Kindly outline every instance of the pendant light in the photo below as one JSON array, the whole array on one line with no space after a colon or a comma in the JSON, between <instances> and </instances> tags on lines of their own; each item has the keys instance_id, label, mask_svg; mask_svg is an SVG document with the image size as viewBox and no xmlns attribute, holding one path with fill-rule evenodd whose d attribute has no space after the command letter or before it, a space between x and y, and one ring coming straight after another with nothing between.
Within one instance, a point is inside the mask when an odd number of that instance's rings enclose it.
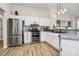
<instances>
[{"instance_id":1,"label":"pendant light","mask_svg":"<svg viewBox=\"0 0 79 59\"><path fill-rule=\"evenodd\" d=\"M64 9L62 4L60 3L59 5L57 2L57 12L52 16L56 17L60 15L62 15L68 10L66 8Z\"/></svg>"}]
</instances>

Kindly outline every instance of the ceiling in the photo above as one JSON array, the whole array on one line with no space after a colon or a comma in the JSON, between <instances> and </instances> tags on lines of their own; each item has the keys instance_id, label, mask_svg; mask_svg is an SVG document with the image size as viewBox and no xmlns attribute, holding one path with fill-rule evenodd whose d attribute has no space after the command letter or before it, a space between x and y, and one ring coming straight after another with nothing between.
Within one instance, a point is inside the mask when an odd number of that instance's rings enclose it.
<instances>
[{"instance_id":1,"label":"ceiling","mask_svg":"<svg viewBox=\"0 0 79 59\"><path fill-rule=\"evenodd\" d=\"M57 8L57 3L15 3L12 5L19 5L27 7L40 8L44 9ZM79 16L79 3L65 3L61 4L62 6L62 8L66 8L68 11L68 13L70 13L75 16Z\"/></svg>"},{"instance_id":2,"label":"ceiling","mask_svg":"<svg viewBox=\"0 0 79 59\"><path fill-rule=\"evenodd\" d=\"M56 3L13 3L13 5L19 5L29 7L37 8L48 9L51 7L56 7Z\"/></svg>"}]
</instances>

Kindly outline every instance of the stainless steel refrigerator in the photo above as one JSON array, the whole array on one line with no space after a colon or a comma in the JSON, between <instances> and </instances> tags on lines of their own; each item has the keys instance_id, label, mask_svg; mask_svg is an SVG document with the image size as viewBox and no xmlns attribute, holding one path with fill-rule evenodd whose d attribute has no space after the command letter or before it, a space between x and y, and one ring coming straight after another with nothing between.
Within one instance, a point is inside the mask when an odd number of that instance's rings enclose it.
<instances>
[{"instance_id":1,"label":"stainless steel refrigerator","mask_svg":"<svg viewBox=\"0 0 79 59\"><path fill-rule=\"evenodd\" d=\"M20 19L16 19L10 18L8 20L7 26L8 32L7 30L8 34L7 33L8 37L8 46L15 46L22 45L22 34L21 30L22 30L21 24L19 20Z\"/></svg>"}]
</instances>

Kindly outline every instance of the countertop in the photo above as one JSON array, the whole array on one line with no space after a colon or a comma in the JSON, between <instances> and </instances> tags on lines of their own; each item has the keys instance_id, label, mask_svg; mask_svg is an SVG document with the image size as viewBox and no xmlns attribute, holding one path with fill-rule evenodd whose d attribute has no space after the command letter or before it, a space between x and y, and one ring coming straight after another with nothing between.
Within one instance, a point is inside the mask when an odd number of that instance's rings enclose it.
<instances>
[{"instance_id":1,"label":"countertop","mask_svg":"<svg viewBox=\"0 0 79 59\"><path fill-rule=\"evenodd\" d=\"M51 31L43 31L46 32L54 33L61 36L61 39L72 40L74 40L79 41L79 31L77 30L78 31L74 30L69 30L65 33L59 33Z\"/></svg>"},{"instance_id":2,"label":"countertop","mask_svg":"<svg viewBox=\"0 0 79 59\"><path fill-rule=\"evenodd\" d=\"M76 29L72 30L65 30L68 32L65 32L61 33L63 32L59 33L52 31L48 30L50 31L39 31L42 32L47 32L54 33L61 36L61 39L71 40L75 40L79 41L79 30L74 30Z\"/></svg>"},{"instance_id":3,"label":"countertop","mask_svg":"<svg viewBox=\"0 0 79 59\"><path fill-rule=\"evenodd\" d=\"M75 40L79 41L79 31L69 31L66 33L60 33L61 37L61 39L74 40Z\"/></svg>"}]
</instances>

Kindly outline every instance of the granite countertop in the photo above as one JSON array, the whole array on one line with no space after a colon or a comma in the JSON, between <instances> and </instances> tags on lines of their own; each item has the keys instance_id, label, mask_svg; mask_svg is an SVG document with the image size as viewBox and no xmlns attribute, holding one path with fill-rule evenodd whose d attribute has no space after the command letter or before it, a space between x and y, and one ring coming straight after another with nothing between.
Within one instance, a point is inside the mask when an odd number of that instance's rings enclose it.
<instances>
[{"instance_id":1,"label":"granite countertop","mask_svg":"<svg viewBox=\"0 0 79 59\"><path fill-rule=\"evenodd\" d=\"M79 42L79 31L75 32L76 31L70 31L67 33L60 33L61 37L61 39L73 40L78 40Z\"/></svg>"},{"instance_id":2,"label":"granite countertop","mask_svg":"<svg viewBox=\"0 0 79 59\"><path fill-rule=\"evenodd\" d=\"M44 32L48 32L55 33L61 35L61 39L71 40L75 40L79 41L79 30L75 31L77 30L69 30L66 32L65 32L61 33L63 32L59 33L51 31L46 31Z\"/></svg>"}]
</instances>

